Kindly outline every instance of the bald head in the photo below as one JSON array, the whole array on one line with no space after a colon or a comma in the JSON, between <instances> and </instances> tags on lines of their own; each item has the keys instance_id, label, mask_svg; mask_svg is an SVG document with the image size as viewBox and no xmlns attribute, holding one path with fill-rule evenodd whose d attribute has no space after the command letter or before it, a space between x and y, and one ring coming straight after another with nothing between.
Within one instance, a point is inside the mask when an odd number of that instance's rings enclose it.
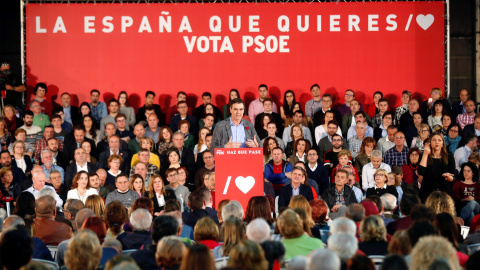
<instances>
[{"instance_id":1,"label":"bald head","mask_svg":"<svg viewBox=\"0 0 480 270\"><path fill-rule=\"evenodd\" d=\"M25 224L24 220L20 217L16 215L11 215L10 217L6 218L4 222L3 223L3 229L4 231L9 229L10 228L14 228L19 225L25 225Z\"/></svg>"},{"instance_id":2,"label":"bald head","mask_svg":"<svg viewBox=\"0 0 480 270\"><path fill-rule=\"evenodd\" d=\"M84 208L78 212L75 218L75 220L76 228L79 229L83 226L83 224L88 217L94 217L95 215L95 214L92 210L88 208Z\"/></svg>"},{"instance_id":3,"label":"bald head","mask_svg":"<svg viewBox=\"0 0 480 270\"><path fill-rule=\"evenodd\" d=\"M37 217L46 217L51 218L55 216L56 210L56 204L55 200L52 196L48 195L41 197L36 200L36 205L35 210Z\"/></svg>"}]
</instances>

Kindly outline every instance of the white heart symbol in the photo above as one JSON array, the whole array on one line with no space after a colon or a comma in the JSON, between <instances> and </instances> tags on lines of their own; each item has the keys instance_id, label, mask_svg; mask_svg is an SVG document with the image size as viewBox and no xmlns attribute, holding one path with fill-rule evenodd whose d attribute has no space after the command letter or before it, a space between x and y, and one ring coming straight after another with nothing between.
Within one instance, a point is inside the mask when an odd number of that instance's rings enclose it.
<instances>
[{"instance_id":1,"label":"white heart symbol","mask_svg":"<svg viewBox=\"0 0 480 270\"><path fill-rule=\"evenodd\" d=\"M235 183L238 188L245 194L249 192L253 187L255 183L255 179L251 176L243 177L244 176L239 176L235 179Z\"/></svg>"},{"instance_id":2,"label":"white heart symbol","mask_svg":"<svg viewBox=\"0 0 480 270\"><path fill-rule=\"evenodd\" d=\"M421 14L416 17L416 21L420 27L426 30L432 25L434 21L434 16L431 14L429 14L425 15Z\"/></svg>"}]
</instances>

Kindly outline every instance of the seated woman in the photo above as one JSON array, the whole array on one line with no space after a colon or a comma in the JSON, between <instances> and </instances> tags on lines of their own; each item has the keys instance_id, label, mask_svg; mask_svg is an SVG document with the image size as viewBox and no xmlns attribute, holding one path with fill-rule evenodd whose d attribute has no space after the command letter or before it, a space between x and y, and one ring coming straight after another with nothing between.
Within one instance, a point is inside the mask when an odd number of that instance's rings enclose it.
<instances>
[{"instance_id":1,"label":"seated woman","mask_svg":"<svg viewBox=\"0 0 480 270\"><path fill-rule=\"evenodd\" d=\"M308 161L307 158L307 154L310 149L310 145L308 141L304 139L299 139L295 141L294 145L294 149L292 154L289 158L289 162L294 166L295 166L296 162L301 161L305 163L309 162Z\"/></svg>"},{"instance_id":2,"label":"seated woman","mask_svg":"<svg viewBox=\"0 0 480 270\"><path fill-rule=\"evenodd\" d=\"M479 172L477 167L473 162L468 162L461 165L461 170L456 181L453 186L453 195L455 202L457 212L460 212L460 216L465 221L465 225L469 226L474 216L480 213L480 193Z\"/></svg>"},{"instance_id":3,"label":"seated woman","mask_svg":"<svg viewBox=\"0 0 480 270\"><path fill-rule=\"evenodd\" d=\"M299 102L295 102L293 103L292 116L298 110L303 110L301 109L301 105ZM286 117L284 126L285 128L293 124L293 118L287 118ZM306 117L305 116L300 124L303 126L308 127L308 121Z\"/></svg>"},{"instance_id":4,"label":"seated woman","mask_svg":"<svg viewBox=\"0 0 480 270\"><path fill-rule=\"evenodd\" d=\"M173 145L172 136L173 138L173 133L169 127L167 126L162 126L160 129L159 134L158 145L157 147L160 160L163 162L166 160L166 156L168 149L170 149Z\"/></svg>"},{"instance_id":5,"label":"seated woman","mask_svg":"<svg viewBox=\"0 0 480 270\"><path fill-rule=\"evenodd\" d=\"M351 168L352 172L355 176L355 180L358 184L359 182L359 177L358 172L352 164L351 161L351 153L350 151L346 149L343 149L337 153L339 163L336 167L332 169L331 178L331 183L335 183L335 175L337 171L343 168L343 166L347 165Z\"/></svg>"},{"instance_id":6,"label":"seated woman","mask_svg":"<svg viewBox=\"0 0 480 270\"><path fill-rule=\"evenodd\" d=\"M360 224L359 232L361 241L358 245L359 250L363 252L368 256L375 255L384 255L388 254L388 244L386 241L386 228L383 219L377 215L368 215Z\"/></svg>"},{"instance_id":7,"label":"seated woman","mask_svg":"<svg viewBox=\"0 0 480 270\"><path fill-rule=\"evenodd\" d=\"M67 194L67 200L70 199L76 199L80 200L85 204L87 197L91 195L97 195L97 193L95 189L89 187L88 173L84 171L79 171L75 176L73 180L72 187L72 188Z\"/></svg>"},{"instance_id":8,"label":"seated woman","mask_svg":"<svg viewBox=\"0 0 480 270\"><path fill-rule=\"evenodd\" d=\"M272 150L276 147L278 147L278 142L276 139L276 138L269 137L267 138L266 138L263 144L263 153L264 157L263 162L264 160L263 165L267 164L271 159L272 161Z\"/></svg>"},{"instance_id":9,"label":"seated woman","mask_svg":"<svg viewBox=\"0 0 480 270\"><path fill-rule=\"evenodd\" d=\"M133 174L130 178L130 184L129 189L134 191L138 193L140 195L138 196L143 196L146 190L145 188L145 184L144 180L142 176L138 174Z\"/></svg>"},{"instance_id":10,"label":"seated woman","mask_svg":"<svg viewBox=\"0 0 480 270\"><path fill-rule=\"evenodd\" d=\"M329 111L327 111L324 116L324 124L320 125L315 128L315 140L318 145L320 141L320 140L328 135L328 126L330 123L330 121L333 121L335 116L333 112ZM343 136L343 135L338 123L334 122L337 127L336 134Z\"/></svg>"},{"instance_id":11,"label":"seated woman","mask_svg":"<svg viewBox=\"0 0 480 270\"><path fill-rule=\"evenodd\" d=\"M8 129L7 124L3 118L0 118L0 142L2 150L8 150L8 146L11 142L12 138L11 139L11 134Z\"/></svg>"},{"instance_id":12,"label":"seated woman","mask_svg":"<svg viewBox=\"0 0 480 270\"><path fill-rule=\"evenodd\" d=\"M20 185L13 181L13 176L12 169L9 167L5 167L1 169L0 170L0 181L1 179L0 188L1 193L0 195L3 197L11 197L15 200L20 193L21 193L21 189ZM11 207L12 211L14 206L12 203Z\"/></svg>"},{"instance_id":13,"label":"seated woman","mask_svg":"<svg viewBox=\"0 0 480 270\"><path fill-rule=\"evenodd\" d=\"M96 121L93 116L92 116L88 114L83 116L83 126L84 124L86 130L85 137L86 137L95 141L95 144L98 144L102 139L100 130L97 129L97 125Z\"/></svg>"},{"instance_id":14,"label":"seated woman","mask_svg":"<svg viewBox=\"0 0 480 270\"><path fill-rule=\"evenodd\" d=\"M160 241L158 242L155 256L157 264L161 269L179 269L179 267L187 250L185 245L179 237L171 235L172 236L168 236L162 237Z\"/></svg>"},{"instance_id":15,"label":"seated woman","mask_svg":"<svg viewBox=\"0 0 480 270\"><path fill-rule=\"evenodd\" d=\"M122 173L121 169L120 171L120 166L123 161L123 159L120 155L114 154L107 159L107 162L109 169L107 172L107 177L105 183L105 185L109 184L115 187L115 180L118 175Z\"/></svg>"},{"instance_id":16,"label":"seated woman","mask_svg":"<svg viewBox=\"0 0 480 270\"><path fill-rule=\"evenodd\" d=\"M428 125L424 123L421 123L418 128L418 136L413 138L410 148L416 147L416 148L420 149L421 152L423 152L424 148L424 142L430 135L430 129Z\"/></svg>"},{"instance_id":17,"label":"seated woman","mask_svg":"<svg viewBox=\"0 0 480 270\"><path fill-rule=\"evenodd\" d=\"M277 224L280 232L284 239L281 241L284 245L286 250L285 259L289 260L296 256L308 256L312 251L317 249L324 248L323 244L321 240L316 238L310 237L306 234L303 228L303 224L302 220L298 214L291 209L287 209L281 213L277 221Z\"/></svg>"},{"instance_id":18,"label":"seated woman","mask_svg":"<svg viewBox=\"0 0 480 270\"><path fill-rule=\"evenodd\" d=\"M459 124L455 123L449 126L447 130L447 135L444 136L446 145L448 152L452 154L453 155L459 146L459 145L462 140L463 133L461 128Z\"/></svg>"},{"instance_id":19,"label":"seated woman","mask_svg":"<svg viewBox=\"0 0 480 270\"><path fill-rule=\"evenodd\" d=\"M10 133L10 134L14 134L18 128L19 129L23 124L23 120L22 119L17 117L15 108L11 105L7 104L3 106L2 114L7 125L7 128Z\"/></svg>"},{"instance_id":20,"label":"seated woman","mask_svg":"<svg viewBox=\"0 0 480 270\"><path fill-rule=\"evenodd\" d=\"M142 137L139 142L140 144L140 148L148 149L150 151L149 156L149 163L155 165L159 170L161 165L159 156L155 154L152 152L154 148L154 142L151 138L147 137ZM136 153L132 156L131 163L131 167L133 167L139 162L138 153Z\"/></svg>"},{"instance_id":21,"label":"seated woman","mask_svg":"<svg viewBox=\"0 0 480 270\"><path fill-rule=\"evenodd\" d=\"M367 189L366 193L366 197L368 197L374 195L381 196L386 193L389 193L393 195L397 198L398 198L398 194L395 186L391 184L391 186L387 185L388 178L388 174L386 170L382 169L378 169L374 174L375 186Z\"/></svg>"},{"instance_id":22,"label":"seated woman","mask_svg":"<svg viewBox=\"0 0 480 270\"><path fill-rule=\"evenodd\" d=\"M26 132L24 129L20 129L20 128L15 131L15 141L20 141L24 142L25 146L25 154L29 156L31 158L33 158L33 154L35 150L35 139L33 139L33 142L29 140L30 141L26 141L26 136L27 138ZM8 150L12 156L13 154L13 143L12 143L8 146Z\"/></svg>"},{"instance_id":23,"label":"seated woman","mask_svg":"<svg viewBox=\"0 0 480 270\"><path fill-rule=\"evenodd\" d=\"M88 162L94 165L97 163L97 159L93 156L91 154L91 145L88 141L84 141L83 143L82 141L81 147L85 150L87 159L87 163Z\"/></svg>"},{"instance_id":24,"label":"seated woman","mask_svg":"<svg viewBox=\"0 0 480 270\"><path fill-rule=\"evenodd\" d=\"M298 124L296 124L291 127L291 135L290 135L292 140L289 142L287 144L285 148L285 156L289 157L292 155L295 141L299 139L304 139L305 137L304 135L302 126ZM310 147L310 142L308 142L309 144Z\"/></svg>"},{"instance_id":25,"label":"seated woman","mask_svg":"<svg viewBox=\"0 0 480 270\"><path fill-rule=\"evenodd\" d=\"M328 206L324 200L320 199L316 199L312 201L311 200L310 204L312 211L312 218L315 223L311 230L312 236L322 240L322 242L326 243L328 238L328 233L330 229L328 222L329 221L328 212L329 211Z\"/></svg>"},{"instance_id":26,"label":"seated woman","mask_svg":"<svg viewBox=\"0 0 480 270\"><path fill-rule=\"evenodd\" d=\"M231 250L241 241L245 238L245 227L243 222L233 216L228 217L223 223L223 228L224 244L216 247L212 251L215 258L228 257Z\"/></svg>"},{"instance_id":27,"label":"seated woman","mask_svg":"<svg viewBox=\"0 0 480 270\"><path fill-rule=\"evenodd\" d=\"M22 141L15 141L13 144L13 149L12 162L15 162L16 167L21 169L26 175L29 175L33 167L32 160L31 162L31 157L25 153L25 143Z\"/></svg>"},{"instance_id":28,"label":"seated woman","mask_svg":"<svg viewBox=\"0 0 480 270\"><path fill-rule=\"evenodd\" d=\"M256 129L257 135L259 136L260 140L262 140L268 136L267 126L268 124L269 123L273 121L273 116L270 114L264 114L262 120L262 128Z\"/></svg>"},{"instance_id":29,"label":"seated woman","mask_svg":"<svg viewBox=\"0 0 480 270\"><path fill-rule=\"evenodd\" d=\"M365 165L371 162L371 155L373 150L378 148L377 147L377 142L371 137L365 137L362 142L359 153L355 159L354 166L356 169L359 175L362 175L362 170Z\"/></svg>"},{"instance_id":30,"label":"seated woman","mask_svg":"<svg viewBox=\"0 0 480 270\"><path fill-rule=\"evenodd\" d=\"M198 220L194 228L194 239L196 243L202 244L207 246L211 250L222 244L218 242L219 230L217 224L209 217L204 217Z\"/></svg>"},{"instance_id":31,"label":"seated woman","mask_svg":"<svg viewBox=\"0 0 480 270\"><path fill-rule=\"evenodd\" d=\"M445 136L449 135L448 134L448 130L449 126L453 124L452 120L452 116L448 113L444 113L446 114L443 114L441 119L442 121L442 126L440 130L439 131Z\"/></svg>"},{"instance_id":32,"label":"seated woman","mask_svg":"<svg viewBox=\"0 0 480 270\"><path fill-rule=\"evenodd\" d=\"M214 122L210 128L212 128L212 132L215 125L219 120L216 116L215 118L215 110L214 106L210 103L206 103L204 107L204 113L203 118L199 119L198 122L198 128L201 128L205 126L205 122L207 117L207 115L212 115L214 116L213 121L214 119Z\"/></svg>"},{"instance_id":33,"label":"seated woman","mask_svg":"<svg viewBox=\"0 0 480 270\"><path fill-rule=\"evenodd\" d=\"M384 113L382 117L382 124L378 126L374 129L374 138L377 142L380 138L387 137L387 129L391 124L392 126L394 116L392 112L388 111Z\"/></svg>"},{"instance_id":34,"label":"seated woman","mask_svg":"<svg viewBox=\"0 0 480 270\"><path fill-rule=\"evenodd\" d=\"M179 130L184 136L184 147L193 151L193 150L195 143L194 135L190 134L190 123L186 120L181 120L179 123Z\"/></svg>"},{"instance_id":35,"label":"seated woman","mask_svg":"<svg viewBox=\"0 0 480 270\"><path fill-rule=\"evenodd\" d=\"M202 152L207 149L206 140L206 135L210 133L210 131L208 128L204 127L202 127L199 132L199 138L197 143L194 147L193 151L195 156L195 162L197 159L197 154Z\"/></svg>"},{"instance_id":36,"label":"seated woman","mask_svg":"<svg viewBox=\"0 0 480 270\"><path fill-rule=\"evenodd\" d=\"M434 110L431 115L428 116L427 121L428 125L434 132L439 130L442 126L442 117L446 110L444 107L442 100L438 100L434 102Z\"/></svg>"},{"instance_id":37,"label":"seated woman","mask_svg":"<svg viewBox=\"0 0 480 270\"><path fill-rule=\"evenodd\" d=\"M150 180L148 191L145 192L144 196L150 198L153 202L154 207L153 212L153 216L158 216L162 215L165 206L165 202L170 199L176 199L175 193L171 190L166 190L163 179L158 175L153 175Z\"/></svg>"},{"instance_id":38,"label":"seated woman","mask_svg":"<svg viewBox=\"0 0 480 270\"><path fill-rule=\"evenodd\" d=\"M180 162L180 155L179 151L175 148L171 148L167 153L167 161L165 165L161 167L160 172L160 177L161 175L162 179L166 179L166 175L165 174L167 169L169 168L173 168L177 169L181 166L179 162Z\"/></svg>"}]
</instances>

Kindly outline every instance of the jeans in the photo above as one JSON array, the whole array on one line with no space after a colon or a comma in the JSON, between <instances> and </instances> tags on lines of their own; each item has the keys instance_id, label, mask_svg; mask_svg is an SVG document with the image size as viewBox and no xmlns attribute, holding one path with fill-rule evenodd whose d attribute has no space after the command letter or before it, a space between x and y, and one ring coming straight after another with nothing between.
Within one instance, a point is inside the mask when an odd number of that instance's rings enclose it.
<instances>
[{"instance_id":1,"label":"jeans","mask_svg":"<svg viewBox=\"0 0 480 270\"><path fill-rule=\"evenodd\" d=\"M469 226L474 216L480 213L480 205L477 201L473 200L469 202L462 208L460 215L461 217L465 222L465 226Z\"/></svg>"}]
</instances>

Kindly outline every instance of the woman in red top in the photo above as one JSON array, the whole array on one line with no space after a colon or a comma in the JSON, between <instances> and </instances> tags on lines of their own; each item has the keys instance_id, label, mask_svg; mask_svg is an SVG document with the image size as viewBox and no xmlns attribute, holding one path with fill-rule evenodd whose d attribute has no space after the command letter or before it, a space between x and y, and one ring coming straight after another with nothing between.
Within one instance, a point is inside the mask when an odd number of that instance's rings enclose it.
<instances>
[{"instance_id":1,"label":"woman in red top","mask_svg":"<svg viewBox=\"0 0 480 270\"><path fill-rule=\"evenodd\" d=\"M478 174L478 170L475 164L471 162L468 162L461 165L461 170L458 176L458 181L455 182L453 188L453 194L456 204L456 209L459 210L461 209L460 215L464 221L467 226L471 223L473 217L480 213L480 204L477 202L480 201L480 184L478 181L479 177Z\"/></svg>"},{"instance_id":2,"label":"woman in red top","mask_svg":"<svg viewBox=\"0 0 480 270\"><path fill-rule=\"evenodd\" d=\"M211 250L220 245L221 245L218 241L219 234L219 230L216 224L212 219L208 217L204 217L199 220L196 224L194 228L194 238L195 242L205 245Z\"/></svg>"},{"instance_id":3,"label":"woman in red top","mask_svg":"<svg viewBox=\"0 0 480 270\"><path fill-rule=\"evenodd\" d=\"M417 173L417 170L419 166L419 164L421 153L419 149L415 147L414 148L410 148L410 149L407 155L407 164L402 165L402 171L404 176L403 180L407 183L407 187L408 189L417 190L417 192L419 188L418 183L418 179L424 177Z\"/></svg>"}]
</instances>

